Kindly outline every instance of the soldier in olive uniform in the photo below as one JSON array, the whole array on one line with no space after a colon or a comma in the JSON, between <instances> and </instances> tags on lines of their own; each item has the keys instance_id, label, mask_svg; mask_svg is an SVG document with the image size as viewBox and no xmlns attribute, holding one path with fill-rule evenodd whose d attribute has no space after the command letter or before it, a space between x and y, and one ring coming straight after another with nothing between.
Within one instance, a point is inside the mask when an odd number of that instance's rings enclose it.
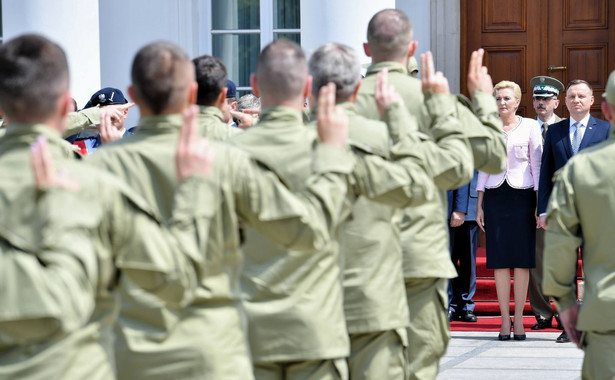
<instances>
[{"instance_id":1,"label":"soldier in olive uniform","mask_svg":"<svg viewBox=\"0 0 615 380\"><path fill-rule=\"evenodd\" d=\"M145 378L152 379L253 379L245 329L245 317L241 303L239 279L243 259L239 249L239 222L254 227L265 236L286 249L292 248L304 251L318 251L330 244L329 227L337 224L346 192L346 182L340 174L350 173L354 160L341 148L345 145L347 130L324 128L322 142L316 148L313 169L315 173L301 194L294 195L282 185L275 175L254 162L246 153L224 144L211 144L216 157L212 177L218 186L218 202L210 204L214 212L211 227L205 226L200 232L206 236L201 243L201 256L197 266L199 284L195 300L186 308L178 309L152 303L149 307L142 307L142 294L126 292L117 327L116 355L119 379ZM123 179L135 192L140 194L165 218L169 217L173 202L170 191L177 186L172 158L181 122L181 112L197 97L194 66L182 49L170 43L156 42L143 47L135 56L132 67L132 85L128 91L139 107L142 117L134 134L104 147L88 158L90 163L114 173Z\"/></svg>"},{"instance_id":2,"label":"soldier in olive uniform","mask_svg":"<svg viewBox=\"0 0 615 380\"><path fill-rule=\"evenodd\" d=\"M205 55L192 60L195 67L196 79L198 86L197 98L196 102L199 107L199 119L202 130L202 135L211 140L222 141L242 132L241 129L232 127L223 121L230 119L230 108L226 100L228 90L227 85L228 82L226 69L222 61L216 57ZM224 122L225 127L221 126Z\"/></svg>"},{"instance_id":3,"label":"soldier in olive uniform","mask_svg":"<svg viewBox=\"0 0 615 380\"><path fill-rule=\"evenodd\" d=\"M547 228L545 235L543 293L552 297L558 309L560 318L571 341L585 351L582 373L583 379L611 379L615 378L615 301L615 286L613 274L615 270L615 258L613 254L614 239L611 228L615 222L615 181L615 136L612 131L615 124L615 72L611 72L603 95L602 110L611 127L609 137L603 142L583 150L573 156L556 176L547 211ZM583 265L585 277L585 291L582 303L577 303L575 284L569 280L576 274L579 245L583 247Z\"/></svg>"},{"instance_id":4,"label":"soldier in olive uniform","mask_svg":"<svg viewBox=\"0 0 615 380\"><path fill-rule=\"evenodd\" d=\"M405 379L407 375L407 340L408 312L403 281L401 251L398 247L398 236L392 220L395 210L391 205L378 204L361 195L353 206L349 221L342 226L341 249L344 261L344 308L351 346L349 362L350 377L354 379ZM313 76L313 93L330 81L337 85L336 99L348 118L350 144L387 159L399 153L400 140L406 143L405 147L416 153L432 178L439 182L442 175L469 179L471 167L464 163L471 162L472 156L458 121L454 116L455 110L454 99L447 101L438 92L447 91L446 80L441 76L436 78L430 70L424 76L426 87L433 91L425 100L434 118L434 124L430 131L435 139L420 132L415 120L407 111L401 99L382 114L388 125L379 121L365 118L358 114L354 103L360 90L359 61L349 48L336 44L326 44L315 51L310 60L310 72ZM380 90L390 87L386 82L377 84L375 100L380 98ZM386 78L384 71L380 76L379 82ZM459 171L451 176L453 168Z\"/></svg>"},{"instance_id":5,"label":"soldier in olive uniform","mask_svg":"<svg viewBox=\"0 0 615 380\"><path fill-rule=\"evenodd\" d=\"M410 317L409 338L409 355L411 378L432 379L436 377L440 357L445 353L450 335L447 314L447 286L449 278L456 276L456 272L451 262L448 246L448 230L446 222L446 197L444 191L439 191L433 201L421 206L405 209L401 224L401 247L403 254L403 266ZM364 45L367 55L372 57L372 64L368 69L356 103L360 114L373 119L379 118L374 97L376 74L384 69L388 69L390 82L402 96L411 114L417 119L420 130L427 134L432 121L423 100L420 81L410 76L407 71L408 59L413 55L417 45L412 39L412 28L406 15L397 10L389 9L377 13L369 22L367 36L368 42ZM496 104L491 94L492 82L482 65L482 50L473 53L470 65L468 88L472 96L472 104L458 102L456 115L462 123L464 134L470 144L476 169L491 173L502 172L506 163L506 150ZM451 189L462 185L452 176L445 181L435 182L443 190ZM421 70L426 71L427 56L421 60Z\"/></svg>"},{"instance_id":6,"label":"soldier in olive uniform","mask_svg":"<svg viewBox=\"0 0 615 380\"><path fill-rule=\"evenodd\" d=\"M166 222L140 198L111 175L76 162L69 144L61 138L64 131L70 97L67 59L58 45L39 35L22 35L0 46L0 105L11 121L0 143L0 229L3 235L0 294L0 379L7 379L110 379L114 378L112 325L119 305L117 288L121 286L149 296L149 302L182 306L194 296L196 277L191 258L198 256L196 226L210 223L206 205L192 205L194 198L215 203L215 189L210 181L198 178L182 181L173 196L175 205L170 222ZM55 172L50 165L50 158L71 178L74 191L38 188L34 185L45 185L40 172ZM190 174L182 170L178 181ZM31 162L36 170L32 177Z\"/></svg>"}]
</instances>

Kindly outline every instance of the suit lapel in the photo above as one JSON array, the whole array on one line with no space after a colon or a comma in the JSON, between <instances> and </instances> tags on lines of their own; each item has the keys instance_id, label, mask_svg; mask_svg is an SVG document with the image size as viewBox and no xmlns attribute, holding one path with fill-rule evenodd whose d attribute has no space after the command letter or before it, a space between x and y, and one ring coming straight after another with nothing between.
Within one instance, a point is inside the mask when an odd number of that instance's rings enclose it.
<instances>
[{"instance_id":1,"label":"suit lapel","mask_svg":"<svg viewBox=\"0 0 615 380\"><path fill-rule=\"evenodd\" d=\"M586 127L584 135L579 147L579 150L581 150L588 146L592 140L594 135L596 131L596 120L591 115L588 121L588 125Z\"/></svg>"},{"instance_id":2,"label":"suit lapel","mask_svg":"<svg viewBox=\"0 0 615 380\"><path fill-rule=\"evenodd\" d=\"M569 136L570 123L570 119L569 118L564 120L561 125L562 127L563 128L559 128L560 138L562 140L567 156L568 160L573 155L572 152L572 148Z\"/></svg>"}]
</instances>

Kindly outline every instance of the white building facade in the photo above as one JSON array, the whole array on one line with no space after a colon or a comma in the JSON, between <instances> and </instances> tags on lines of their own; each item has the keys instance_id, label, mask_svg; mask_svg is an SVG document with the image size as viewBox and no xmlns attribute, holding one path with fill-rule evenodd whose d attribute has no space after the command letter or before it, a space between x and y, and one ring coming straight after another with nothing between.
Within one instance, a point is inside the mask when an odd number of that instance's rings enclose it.
<instances>
[{"instance_id":1,"label":"white building facade","mask_svg":"<svg viewBox=\"0 0 615 380\"><path fill-rule=\"evenodd\" d=\"M374 13L384 8L397 8L407 13L413 24L415 37L419 42L418 53L433 50L436 60L436 65L449 79L453 91L459 91L459 0L179 0L0 0L1 24L1 36L5 40L27 32L41 33L56 41L66 50L71 70L71 91L79 106L83 106L94 92L103 87L115 87L125 91L130 82L130 65L135 52L144 45L154 40L167 40L177 43L185 49L192 58L206 53L220 57L227 65L229 76L238 86L238 90L249 91L249 74L254 71L258 52L271 41L281 37L290 38L300 43L308 55L322 43L333 41L348 44L359 52L365 64L370 60L364 55L362 45L366 38L367 23ZM138 117L137 112L131 112L127 125L134 125Z\"/></svg>"}]
</instances>

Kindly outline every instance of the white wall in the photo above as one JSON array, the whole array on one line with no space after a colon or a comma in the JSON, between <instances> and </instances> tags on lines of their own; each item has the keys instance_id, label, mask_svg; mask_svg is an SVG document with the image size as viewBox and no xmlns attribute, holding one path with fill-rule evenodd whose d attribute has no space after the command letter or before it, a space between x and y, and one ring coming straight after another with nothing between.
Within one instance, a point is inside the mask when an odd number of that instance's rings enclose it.
<instances>
[{"instance_id":1,"label":"white wall","mask_svg":"<svg viewBox=\"0 0 615 380\"><path fill-rule=\"evenodd\" d=\"M425 52L431 50L431 1L427 0L396 0L395 3L396 8L404 12L409 18L412 24L414 33L414 39L420 43L415 54L420 63L419 55Z\"/></svg>"},{"instance_id":2,"label":"white wall","mask_svg":"<svg viewBox=\"0 0 615 380\"><path fill-rule=\"evenodd\" d=\"M320 45L327 42L337 42L349 45L358 52L362 63L369 63L370 59L363 53L363 44L366 40L367 26L370 19L377 12L386 8L395 8L395 0L356 0L352 1L340 0L301 0L301 38L302 46L308 55Z\"/></svg>"},{"instance_id":3,"label":"white wall","mask_svg":"<svg viewBox=\"0 0 615 380\"><path fill-rule=\"evenodd\" d=\"M137 51L148 43L159 40L164 40L176 43L186 50L191 57L196 50L193 29L193 21L197 16L199 12L193 11L197 1L187 0L102 0L99 5L100 23L101 87L114 87L120 89L129 98L127 89L130 83L130 71L133 58ZM138 110L135 106L129 112L126 124L127 128L135 126L139 116Z\"/></svg>"},{"instance_id":4,"label":"white wall","mask_svg":"<svg viewBox=\"0 0 615 380\"><path fill-rule=\"evenodd\" d=\"M79 106L83 106L94 92L100 89L100 61L98 15L98 0L2 0L2 18L4 41L25 33L40 33L60 44L66 52L69 62L71 82L71 91Z\"/></svg>"}]
</instances>

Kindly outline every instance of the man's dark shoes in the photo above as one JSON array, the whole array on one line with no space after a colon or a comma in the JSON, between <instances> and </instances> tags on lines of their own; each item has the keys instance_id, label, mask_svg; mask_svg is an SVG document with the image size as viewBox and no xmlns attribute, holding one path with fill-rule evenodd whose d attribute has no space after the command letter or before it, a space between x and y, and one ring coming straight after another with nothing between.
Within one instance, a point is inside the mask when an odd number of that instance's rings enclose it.
<instances>
[{"instance_id":1,"label":"man's dark shoes","mask_svg":"<svg viewBox=\"0 0 615 380\"><path fill-rule=\"evenodd\" d=\"M541 330L549 328L552 328L552 322L551 320L543 319L539 319L536 324L534 324L531 328L531 330Z\"/></svg>"},{"instance_id":2,"label":"man's dark shoes","mask_svg":"<svg viewBox=\"0 0 615 380\"><path fill-rule=\"evenodd\" d=\"M449 322L452 322L454 319L455 315L453 311L449 310L447 314L447 315Z\"/></svg>"},{"instance_id":3,"label":"man's dark shoes","mask_svg":"<svg viewBox=\"0 0 615 380\"><path fill-rule=\"evenodd\" d=\"M556 342L557 343L567 343L571 341L567 335L566 331L564 331L560 334L561 335L557 337Z\"/></svg>"},{"instance_id":4,"label":"man's dark shoes","mask_svg":"<svg viewBox=\"0 0 615 380\"><path fill-rule=\"evenodd\" d=\"M466 311L463 311L459 314L455 316L457 320L461 321L462 322L477 322L477 318L473 311L469 310L464 310Z\"/></svg>"}]
</instances>

